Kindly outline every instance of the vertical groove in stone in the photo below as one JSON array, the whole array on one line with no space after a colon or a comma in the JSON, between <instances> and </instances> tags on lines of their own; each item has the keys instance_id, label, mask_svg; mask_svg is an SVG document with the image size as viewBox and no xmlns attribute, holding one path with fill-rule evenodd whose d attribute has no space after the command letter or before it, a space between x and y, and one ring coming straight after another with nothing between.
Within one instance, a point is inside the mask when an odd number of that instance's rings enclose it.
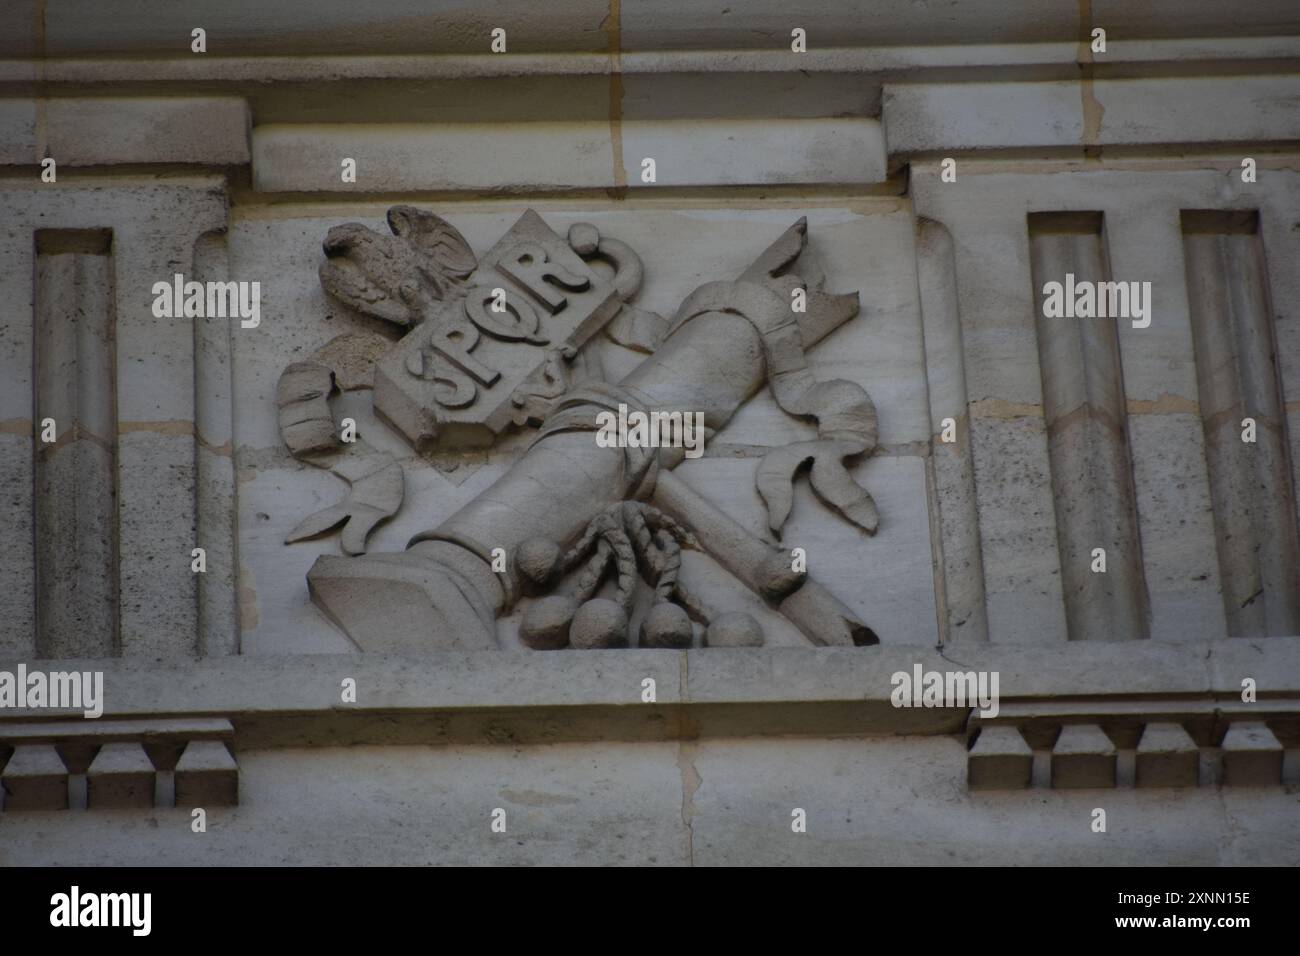
<instances>
[{"instance_id":1,"label":"vertical groove in stone","mask_svg":"<svg viewBox=\"0 0 1300 956\"><path fill-rule=\"evenodd\" d=\"M1122 640L1148 637L1149 615L1127 435L1126 410L1115 318L1044 317L1044 284L1066 283L1068 273L1078 282L1104 282L1110 279L1100 213L1030 213L1029 220L1031 263L1037 308L1036 328L1068 633L1070 640ZM1106 571L1094 572L1094 550L1105 549Z\"/></svg>"},{"instance_id":2,"label":"vertical groove in stone","mask_svg":"<svg viewBox=\"0 0 1300 956\"><path fill-rule=\"evenodd\" d=\"M918 276L922 308L931 416L933 489L938 535L941 620L940 629L943 643L959 640L988 641L988 629L984 575L973 460L953 243L950 233L942 223L922 218L918 223ZM943 421L949 417L956 423L956 442L942 442Z\"/></svg>"},{"instance_id":3,"label":"vertical groove in stone","mask_svg":"<svg viewBox=\"0 0 1300 956\"><path fill-rule=\"evenodd\" d=\"M1300 545L1297 541L1296 507L1293 491L1266 268L1256 212L1183 211L1182 220L1186 275L1195 353L1199 404L1203 425L1224 605L1229 637L1257 637L1300 634ZM1256 421L1256 442L1242 441L1244 418Z\"/></svg>"},{"instance_id":4,"label":"vertical groove in stone","mask_svg":"<svg viewBox=\"0 0 1300 956\"><path fill-rule=\"evenodd\" d=\"M42 657L108 657L119 651L116 369L115 346L114 271L109 230L39 230L36 234L34 370L35 395L34 460L37 633L37 654ZM56 442L42 442L43 420L54 419Z\"/></svg>"},{"instance_id":5,"label":"vertical groove in stone","mask_svg":"<svg viewBox=\"0 0 1300 956\"><path fill-rule=\"evenodd\" d=\"M231 330L237 318L209 317L195 319L195 386L197 546L205 549L207 570L197 578L199 633L198 650L205 657L239 654L237 507L237 485L234 471L232 413L232 365ZM197 239L194 250L194 271L197 281L228 281L228 261L224 232L209 232Z\"/></svg>"}]
</instances>

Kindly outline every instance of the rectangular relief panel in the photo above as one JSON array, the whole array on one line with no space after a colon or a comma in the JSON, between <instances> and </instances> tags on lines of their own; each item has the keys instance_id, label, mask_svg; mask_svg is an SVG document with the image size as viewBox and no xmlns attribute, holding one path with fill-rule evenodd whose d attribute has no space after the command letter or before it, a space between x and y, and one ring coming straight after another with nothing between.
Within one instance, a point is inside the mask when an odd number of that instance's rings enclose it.
<instances>
[{"instance_id":1,"label":"rectangular relief panel","mask_svg":"<svg viewBox=\"0 0 1300 956\"><path fill-rule=\"evenodd\" d=\"M118 647L118 520L116 474L115 326L112 234L110 230L40 230L36 232L34 367L35 375L35 534L37 653L42 658L103 657L115 655Z\"/></svg>"},{"instance_id":2,"label":"rectangular relief panel","mask_svg":"<svg viewBox=\"0 0 1300 956\"><path fill-rule=\"evenodd\" d=\"M1182 223L1187 288L1194 339L1200 413L1202 417L1224 603L1230 637L1253 637L1300 634L1300 563L1294 498L1266 267L1257 211L1183 210Z\"/></svg>"},{"instance_id":3,"label":"rectangular relief panel","mask_svg":"<svg viewBox=\"0 0 1300 956\"><path fill-rule=\"evenodd\" d=\"M1126 409L1114 309L1107 307L1105 318L1096 316L1096 305L1110 278L1101 213L1093 212L1031 213L1029 217L1031 264L1035 294L1037 339L1068 634L1070 640L1128 640L1149 636L1149 607L1143 571L1126 421ZM1066 313L1048 316L1048 283L1060 283L1056 304ZM1093 308L1086 307L1087 288L1092 288Z\"/></svg>"}]
</instances>

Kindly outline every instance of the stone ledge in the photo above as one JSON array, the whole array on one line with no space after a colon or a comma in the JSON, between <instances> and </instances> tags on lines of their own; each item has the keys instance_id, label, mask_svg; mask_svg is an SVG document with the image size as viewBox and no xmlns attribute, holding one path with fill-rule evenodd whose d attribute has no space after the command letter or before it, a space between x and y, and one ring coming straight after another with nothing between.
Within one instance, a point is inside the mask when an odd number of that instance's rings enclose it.
<instances>
[{"instance_id":1,"label":"stone ledge","mask_svg":"<svg viewBox=\"0 0 1300 956\"><path fill-rule=\"evenodd\" d=\"M1140 79L1096 79L1089 88L1088 98L1104 112L1094 128L1089 126L1078 82L946 83L902 83L885 85L882 114L892 157L909 157L928 153L1002 149L1076 148L1085 145L1140 146L1294 140L1296 135L1295 78L1280 74L1272 76L1239 77L1227 84L1217 77L1160 77Z\"/></svg>"},{"instance_id":2,"label":"stone ledge","mask_svg":"<svg viewBox=\"0 0 1300 956\"><path fill-rule=\"evenodd\" d=\"M29 99L0 99L0 162L9 165L37 165L45 155L56 159L61 173L65 168L139 164L166 164L223 166L237 166L249 163L249 119L247 102L240 96L54 97L37 102Z\"/></svg>"},{"instance_id":3,"label":"stone ledge","mask_svg":"<svg viewBox=\"0 0 1300 956\"><path fill-rule=\"evenodd\" d=\"M357 184L341 182L340 159L348 156L356 161L359 180L372 193L430 190L497 189L518 169L517 156L529 156L523 188L539 190L641 186L642 159L649 157L656 161L656 187L730 186L751 184L876 183L886 179L885 143L879 121L858 118L825 119L669 121L624 121L616 138L609 121L518 124L510 128L482 123L405 124L269 125L254 128L252 140L253 187L258 191L358 192Z\"/></svg>"},{"instance_id":4,"label":"stone ledge","mask_svg":"<svg viewBox=\"0 0 1300 956\"><path fill-rule=\"evenodd\" d=\"M125 660L24 662L46 670L104 670L104 719L225 717L233 721L238 747L339 745L345 743L504 742L616 739L638 740L789 734L956 734L966 727L970 708L894 708L891 675L899 671L998 671L1002 713L1015 721L1018 708L1036 708L1045 699L1077 721L1148 713L1151 700L1176 699L1209 711L1235 707L1243 677L1258 681L1260 706L1300 694L1300 640L1277 638L1259 641L956 647L943 652L894 645L867 649L704 649L682 652L641 650L487 654L252 656L160 663ZM0 711L0 738L19 721L49 721L61 712L17 708ZM341 702L343 679L356 680L357 704ZM654 679L655 702L641 702L645 679ZM15 663L0 663L0 670L16 671Z\"/></svg>"},{"instance_id":5,"label":"stone ledge","mask_svg":"<svg viewBox=\"0 0 1300 956\"><path fill-rule=\"evenodd\" d=\"M788 48L791 27L806 28L810 44L993 44L1076 39L1089 24L1104 26L1115 39L1285 34L1295 23L1294 5L1284 0L1262 0L1246 5L1228 5L1212 0L1150 0L1142 5L1100 1L1083 9L1068 0L1017 0L996 5L963 0L938 8L853 0L758 0L719 14L720 5L682 3L678 0L641 0L615 5L605 0L567 0L545 4L506 0L492 4L490 12L408 0L373 6L291 0L272 5L237 3L215 5L199 0L142 4L126 13L89 0L52 0L47 4L20 4L0 44L1 55L187 55L191 27L204 26L210 53L246 56L285 51L315 56L340 52L487 51L492 27L505 28L513 51Z\"/></svg>"},{"instance_id":6,"label":"stone ledge","mask_svg":"<svg viewBox=\"0 0 1300 956\"><path fill-rule=\"evenodd\" d=\"M247 104L241 97L191 97L179 98L143 97L139 98L53 98L46 101L45 147L62 165L83 166L140 163L171 163L217 165L243 165L249 161L248 135L249 121Z\"/></svg>"},{"instance_id":7,"label":"stone ledge","mask_svg":"<svg viewBox=\"0 0 1300 956\"><path fill-rule=\"evenodd\" d=\"M244 91L253 83L346 82L377 80L466 80L510 77L607 76L615 71L609 53L569 51L509 54L412 52L383 55L367 53L300 56L285 48L270 54L255 56L210 54L187 57L141 55L128 58L76 56L0 60L0 81L24 90L37 84L173 84ZM999 80L1078 80L1078 40L1073 39L1044 42L813 46L806 53L791 57L788 48L711 50L679 49L621 52L616 71L626 77L662 74L797 74L803 71L913 80L940 73L950 79L956 70L969 72L970 78L987 80L989 69L997 69ZM1094 63L1098 74L1143 66L1203 68L1205 64L1231 60L1243 72L1277 68L1275 63L1300 57L1300 37L1262 36L1129 40L1111 36L1105 60Z\"/></svg>"}]
</instances>

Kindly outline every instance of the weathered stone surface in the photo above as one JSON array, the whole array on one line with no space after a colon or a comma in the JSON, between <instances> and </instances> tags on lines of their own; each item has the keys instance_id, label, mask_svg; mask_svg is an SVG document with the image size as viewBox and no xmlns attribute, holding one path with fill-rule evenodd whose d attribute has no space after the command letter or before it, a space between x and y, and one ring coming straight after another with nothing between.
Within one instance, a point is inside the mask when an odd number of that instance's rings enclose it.
<instances>
[{"instance_id":1,"label":"weathered stone surface","mask_svg":"<svg viewBox=\"0 0 1300 956\"><path fill-rule=\"evenodd\" d=\"M1184 212L1182 219L1190 311L1196 348L1199 397L1227 627L1230 636L1293 635L1300 632L1300 534L1283 429L1283 398L1278 386L1274 319L1257 213ZM1249 423L1255 423L1251 442L1244 440Z\"/></svg>"},{"instance_id":2,"label":"weathered stone surface","mask_svg":"<svg viewBox=\"0 0 1300 956\"><path fill-rule=\"evenodd\" d=\"M114 655L118 647L118 486L116 451L113 282L110 232L58 230L37 233L35 336L35 414L42 437L36 444L35 491L37 646L42 657L93 657ZM53 442L46 442L46 429L52 423Z\"/></svg>"},{"instance_id":3,"label":"weathered stone surface","mask_svg":"<svg viewBox=\"0 0 1300 956\"><path fill-rule=\"evenodd\" d=\"M1224 632L1223 605L1218 593L1219 570L1214 542L1213 515L1205 468L1202 429L1194 414L1173 411L1129 416L1129 431L1144 568L1151 606L1151 639L1157 641L1213 640Z\"/></svg>"},{"instance_id":4,"label":"weathered stone surface","mask_svg":"<svg viewBox=\"0 0 1300 956\"><path fill-rule=\"evenodd\" d=\"M988 641L987 607L969 413L970 398L966 386L955 256L952 236L941 223L923 219L917 225L918 278L926 340L926 376L929 393L931 437L932 522L937 525L936 549L943 556L936 566L937 594L942 593L940 635L941 641Z\"/></svg>"},{"instance_id":5,"label":"weathered stone surface","mask_svg":"<svg viewBox=\"0 0 1300 956\"><path fill-rule=\"evenodd\" d=\"M1036 297L1036 333L1043 390L1043 402L1068 636L1072 640L1133 640L1147 637L1149 615L1146 583L1143 572L1126 423L1126 405L1117 343L1119 320L1113 316L1082 321L1050 315L1045 296L1052 284L1111 282L1101 235L1102 216L1094 213L1031 213L1028 218L1033 281L1043 298Z\"/></svg>"},{"instance_id":6,"label":"weathered stone surface","mask_svg":"<svg viewBox=\"0 0 1300 956\"><path fill-rule=\"evenodd\" d=\"M40 158L36 154L36 123L37 109L34 101L21 99L0 99L0 143L4 144L0 149L0 160L7 164L21 164L34 163Z\"/></svg>"},{"instance_id":7,"label":"weathered stone surface","mask_svg":"<svg viewBox=\"0 0 1300 956\"><path fill-rule=\"evenodd\" d=\"M36 177L22 188L6 191L7 229L19 242L3 246L3 274L26 289L15 299L13 286L4 287L5 301L28 303L28 308L4 313L4 367L27 367L21 378L5 378L0 431L13 435L13 419L32 419L35 391L34 317L35 235L111 230L111 255L94 255L112 263L102 278L88 282L86 293L107 297L103 309L111 324L112 403L94 402L94 415L108 424L94 433L114 460L117 575L120 583L117 641L109 627L88 627L73 640L107 645L128 654L191 657L198 647L195 574L189 569L195 543L195 320L160 318L151 310L153 284L189 269L197 236L225 223L226 203L220 176L196 175L146 181L127 179L108 189L92 181L43 183ZM24 554L36 555L35 540L15 545ZM88 576L88 590L105 575ZM32 652L36 652L35 634L27 634ZM96 653L87 645L76 653Z\"/></svg>"},{"instance_id":8,"label":"weathered stone surface","mask_svg":"<svg viewBox=\"0 0 1300 956\"><path fill-rule=\"evenodd\" d=\"M1067 635L1047 449L1046 427L1040 413L991 416L975 413L970 421L985 573L990 641L1010 643L1064 641Z\"/></svg>"},{"instance_id":9,"label":"weathered stone surface","mask_svg":"<svg viewBox=\"0 0 1300 956\"><path fill-rule=\"evenodd\" d=\"M36 644L36 590L34 562L28 548L0 548L0 614L8 624L0 632L0 653L7 659L33 658ZM0 485L4 490L0 495L0 502L5 510L7 526L17 542L30 542L34 540L34 511L32 504L33 443L29 435L0 434Z\"/></svg>"},{"instance_id":10,"label":"weathered stone surface","mask_svg":"<svg viewBox=\"0 0 1300 956\"><path fill-rule=\"evenodd\" d=\"M138 163L177 163L225 166L245 165L249 160L248 129L250 125L247 102L240 96L177 99L169 97L99 99L61 96L47 106L45 125L47 152L69 166L91 166Z\"/></svg>"},{"instance_id":11,"label":"weathered stone surface","mask_svg":"<svg viewBox=\"0 0 1300 956\"><path fill-rule=\"evenodd\" d=\"M1050 514L1042 500L1028 500L1041 486L1035 462L1007 458L1008 440L994 427L1041 415L1041 368L1025 346L1034 344L1024 323L1034 315L1034 285L1028 270L1028 212L1096 208L1099 194L1112 198L1104 204L1106 241L1113 277L1126 281L1151 280L1156 302L1150 327L1136 329L1121 321L1119 338L1144 570L1150 595L1152 638L1173 641L1222 634L1218 569L1205 567L1214 528L1202 438L1195 433L1198 413L1195 356L1178 211L1205 208L1251 208L1266 193L1274 216L1290 216L1294 203L1282 195L1293 181L1291 172L1280 171L1269 186L1242 182L1239 170L1111 168L1088 174L1071 162L1049 162L1014 172L986 160L961 160L958 165L972 189L941 181L938 160L913 163L911 181L918 212L943 222L952 235L961 297L963 365L971 400L973 453L992 636L1022 634L1024 639L1052 639L1063 632L1049 548L1055 548L1055 527L1038 528L1028 518ZM1296 325L1285 302L1275 309L1277 336L1288 336ZM1279 337L1278 355L1285 394L1291 364ZM1284 256L1293 242L1275 233L1264 237ZM1269 282L1291 287L1289 273Z\"/></svg>"},{"instance_id":12,"label":"weathered stone surface","mask_svg":"<svg viewBox=\"0 0 1300 956\"><path fill-rule=\"evenodd\" d=\"M121 483L118 518L120 540L121 614L121 644L123 654L156 657L194 655L197 650L197 576L192 570L192 549L196 546L195 475L195 443L191 428L179 435L142 429L120 436L118 466Z\"/></svg>"}]
</instances>

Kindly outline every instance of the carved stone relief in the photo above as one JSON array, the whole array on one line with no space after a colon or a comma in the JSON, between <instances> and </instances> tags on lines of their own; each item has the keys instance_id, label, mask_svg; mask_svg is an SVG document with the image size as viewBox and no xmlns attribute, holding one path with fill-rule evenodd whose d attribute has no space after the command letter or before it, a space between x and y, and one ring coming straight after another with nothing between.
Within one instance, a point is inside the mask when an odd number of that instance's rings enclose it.
<instances>
[{"instance_id":1,"label":"carved stone relief","mask_svg":"<svg viewBox=\"0 0 1300 956\"><path fill-rule=\"evenodd\" d=\"M843 463L874 452L878 433L875 405L860 384L817 377L805 350L858 314L858 294L829 294L801 218L735 276L697 287L670 320L633 304L645 271L632 247L579 222L562 238L531 209L479 260L455 227L429 212L396 205L387 213L392 237L355 223L332 227L325 238L320 280L326 292L367 315L409 330L393 345L375 333L347 333L283 370L277 388L281 438L296 458L331 471L350 485L344 500L305 517L288 536L286 544L341 529L341 556L322 555L307 576L313 602L362 649L497 648L496 619L525 601L519 636L532 649L693 646L697 622L704 645L763 645L763 629L753 616L719 601L706 577L684 572L682 550L702 552L795 626L811 644L876 644L875 632L806 573L806 557L777 543L790 512L796 476L806 469L815 496L863 534L874 534L879 519L871 494L854 480ZM498 481L440 525L415 535L403 553L365 553L367 536L403 506L403 469L393 457L347 435L328 404L331 394L372 381L374 410L417 451L432 458L491 446L508 431L537 428L532 442ZM690 423L697 418L705 441L765 387L782 412L816 424L816 437L771 448L760 461L754 481L768 516L766 534L743 527L671 473L685 456ZM632 372L612 381L588 344L599 333L647 357ZM602 422L639 421L613 448L599 440Z\"/></svg>"}]
</instances>

